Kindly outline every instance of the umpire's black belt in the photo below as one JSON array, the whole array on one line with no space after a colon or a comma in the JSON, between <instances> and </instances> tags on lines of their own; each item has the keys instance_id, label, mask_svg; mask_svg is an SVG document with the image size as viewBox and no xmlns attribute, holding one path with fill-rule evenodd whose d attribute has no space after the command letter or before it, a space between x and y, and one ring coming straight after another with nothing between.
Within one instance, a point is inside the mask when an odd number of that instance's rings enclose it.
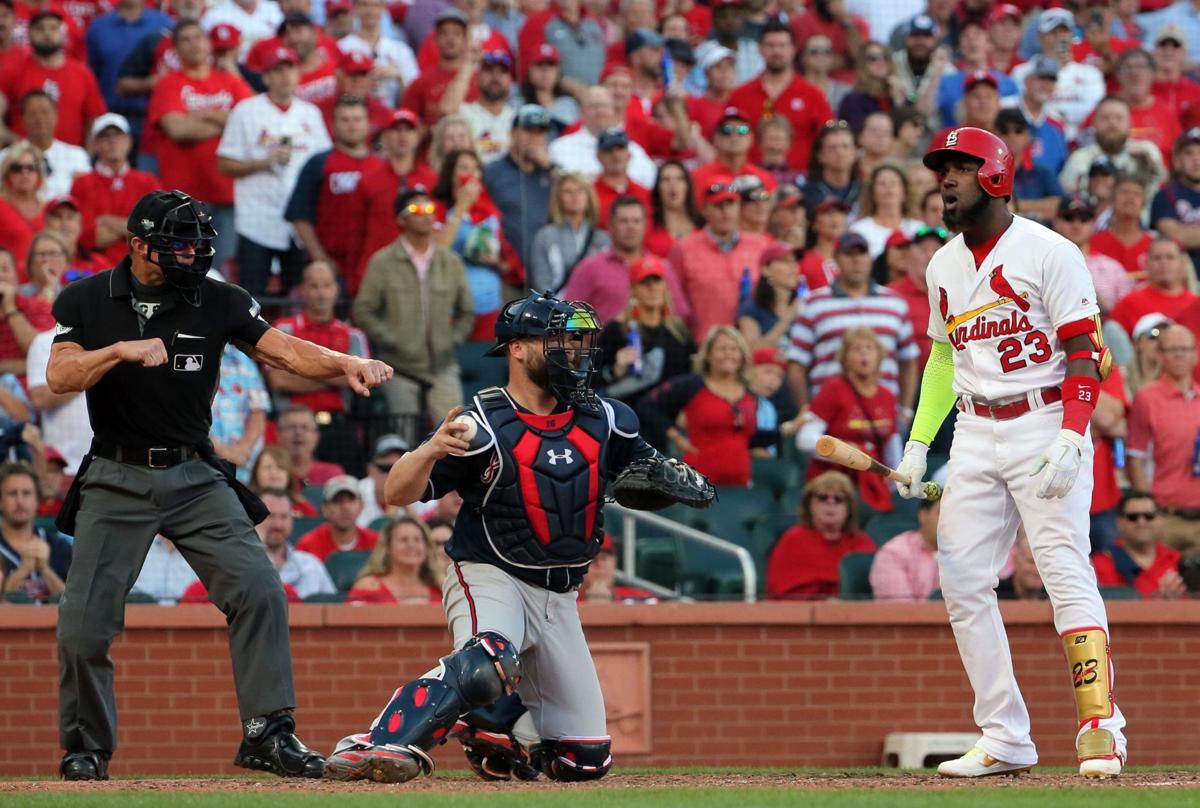
<instances>
[{"instance_id":1,"label":"umpire's black belt","mask_svg":"<svg viewBox=\"0 0 1200 808\"><path fill-rule=\"evenodd\" d=\"M126 447L92 443L92 455L123 463L155 469L166 469L200 456L194 447Z\"/></svg>"}]
</instances>

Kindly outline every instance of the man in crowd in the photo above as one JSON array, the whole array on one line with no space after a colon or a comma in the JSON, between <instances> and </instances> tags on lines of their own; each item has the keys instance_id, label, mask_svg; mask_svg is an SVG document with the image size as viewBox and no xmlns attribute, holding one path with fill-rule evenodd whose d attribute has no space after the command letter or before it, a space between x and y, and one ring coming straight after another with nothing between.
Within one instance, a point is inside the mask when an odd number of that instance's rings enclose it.
<instances>
[{"instance_id":1,"label":"man in crowd","mask_svg":"<svg viewBox=\"0 0 1200 808\"><path fill-rule=\"evenodd\" d=\"M1181 553L1159 541L1160 517L1159 506L1153 495L1146 491L1134 489L1129 491L1122 497L1119 507L1118 529L1119 535L1115 545L1109 550L1097 553L1091 558L1100 587L1133 587L1145 598L1177 599L1185 595L1188 590L1178 570Z\"/></svg>"},{"instance_id":2,"label":"man in crowd","mask_svg":"<svg viewBox=\"0 0 1200 808\"><path fill-rule=\"evenodd\" d=\"M301 170L285 211L285 217L291 224L310 258L335 269L351 298L357 294L368 258L366 238L370 213L367 191L374 173L388 171L383 161L372 153L369 141L368 111L363 97L343 96L337 100L334 110L333 149L312 155Z\"/></svg>"},{"instance_id":3,"label":"man in crowd","mask_svg":"<svg viewBox=\"0 0 1200 808\"><path fill-rule=\"evenodd\" d=\"M1101 312L1106 315L1111 312L1115 304L1133 289L1135 284L1120 264L1109 256L1093 252L1091 243L1096 227L1096 210L1086 199L1077 197L1063 197L1060 201L1052 225L1053 229L1078 247L1084 256L1088 270L1091 274Z\"/></svg>"},{"instance_id":4,"label":"man in crowd","mask_svg":"<svg viewBox=\"0 0 1200 808\"><path fill-rule=\"evenodd\" d=\"M563 299L586 301L595 308L601 322L610 322L624 311L630 298L630 280L631 266L645 254L645 239L649 214L643 203L634 197L624 196L614 200L607 212L611 245L606 249L585 258L576 267L563 290ZM671 297L673 314L686 318L690 309L675 272L668 268L665 277Z\"/></svg>"},{"instance_id":5,"label":"man in crowd","mask_svg":"<svg viewBox=\"0 0 1200 808\"><path fill-rule=\"evenodd\" d=\"M603 21L588 13L583 0L556 0L542 11L529 14L519 34L518 52L522 54L535 54L541 44L548 44L556 48L561 57L562 82L564 91L580 99L588 87L595 86L605 65L607 52Z\"/></svg>"},{"instance_id":6,"label":"man in crowd","mask_svg":"<svg viewBox=\"0 0 1200 808\"><path fill-rule=\"evenodd\" d=\"M750 161L750 153L753 142L753 131L747 114L737 107L731 106L724 110L714 133L713 144L716 151L716 159L696 169L693 175L693 188L698 200L703 200L704 189L714 184L732 182L737 176L752 175L758 177L769 192L776 188L776 180L771 174Z\"/></svg>"},{"instance_id":7,"label":"man in crowd","mask_svg":"<svg viewBox=\"0 0 1200 808\"><path fill-rule=\"evenodd\" d=\"M46 176L41 191L47 199L69 194L74 178L91 170L91 159L85 149L64 142L55 138L58 115L56 102L46 91L38 89L29 92L19 99L13 99L19 106L21 118L26 130L26 138L42 152ZM5 159L9 149L0 151L0 163Z\"/></svg>"},{"instance_id":8,"label":"man in crowd","mask_svg":"<svg viewBox=\"0 0 1200 808\"><path fill-rule=\"evenodd\" d=\"M1129 103L1120 98L1109 95L1095 108L1094 125L1096 144L1075 150L1070 156L1060 175L1061 186L1069 195L1087 191L1083 184L1093 163L1101 157L1107 157L1118 170L1139 177L1147 188L1156 188L1166 177L1162 155L1152 141L1132 139Z\"/></svg>"},{"instance_id":9,"label":"man in crowd","mask_svg":"<svg viewBox=\"0 0 1200 808\"><path fill-rule=\"evenodd\" d=\"M348 96L361 99L367 111L369 127L369 136L372 141L380 131L392 122L393 108L371 92L378 66L368 53L361 51L340 52L336 58L332 91L315 103L321 111L328 129L332 134L335 109L339 100Z\"/></svg>"},{"instance_id":10,"label":"man in crowd","mask_svg":"<svg viewBox=\"0 0 1200 808\"><path fill-rule=\"evenodd\" d=\"M1075 23L1071 12L1061 8L1052 8L1041 12L1036 22L1042 54L1057 61L1059 69L1053 97L1048 104L1048 111L1063 123L1068 142L1077 140L1089 115L1104 96L1106 89L1103 73L1093 65L1075 61L1071 47L1075 31ZM1013 69L1013 78L1021 85L1030 71L1037 69L1036 65L1027 62Z\"/></svg>"},{"instance_id":11,"label":"man in crowd","mask_svg":"<svg viewBox=\"0 0 1200 808\"><path fill-rule=\"evenodd\" d=\"M551 178L551 161L548 142L548 133L551 121L547 111L538 104L525 104L519 108L515 117L508 152L484 168L484 183L490 197L500 213L502 232L525 266L530 262L529 254L536 232L548 219Z\"/></svg>"},{"instance_id":12,"label":"man in crowd","mask_svg":"<svg viewBox=\"0 0 1200 808\"><path fill-rule=\"evenodd\" d=\"M434 35L439 61L435 68L422 70L420 74L407 88L404 94L403 106L414 111L425 125L432 126L443 116L457 111L463 102L475 100L478 95L478 88L473 78L478 59L468 35L468 17L461 11L450 6L437 15Z\"/></svg>"},{"instance_id":13,"label":"man in crowd","mask_svg":"<svg viewBox=\"0 0 1200 808\"><path fill-rule=\"evenodd\" d=\"M889 290L903 298L906 302L913 335L919 349L917 368L923 369L932 349L932 341L928 334L928 322L931 311L926 276L927 267L934 254L949 238L947 231L940 227L923 226L916 231L906 253L906 274L888 285Z\"/></svg>"},{"instance_id":14,"label":"man in crowd","mask_svg":"<svg viewBox=\"0 0 1200 808\"><path fill-rule=\"evenodd\" d=\"M1200 107L1195 106L1200 100L1200 84L1183 73L1188 66L1186 36L1178 25L1168 24L1158 29L1153 38L1153 53L1155 73L1151 89L1152 94L1163 101L1170 110L1182 120L1184 128L1192 126Z\"/></svg>"},{"instance_id":15,"label":"man in crowd","mask_svg":"<svg viewBox=\"0 0 1200 808\"><path fill-rule=\"evenodd\" d=\"M507 51L490 51L484 53L476 79L479 99L462 105L459 111L468 121L475 137L478 153L485 165L503 157L508 149L517 110L510 103L514 66L514 60Z\"/></svg>"},{"instance_id":16,"label":"man in crowd","mask_svg":"<svg viewBox=\"0 0 1200 808\"><path fill-rule=\"evenodd\" d=\"M337 464L316 459L315 453L319 440L319 432L314 412L307 407L293 404L283 409L278 416L277 425L278 443L288 452L293 468L293 478L298 489L324 484L329 480L344 473L343 468Z\"/></svg>"},{"instance_id":17,"label":"man in crowd","mask_svg":"<svg viewBox=\"0 0 1200 808\"><path fill-rule=\"evenodd\" d=\"M147 99L143 96L124 96L119 91L118 85L121 69L125 60L146 36L171 27L172 21L168 15L155 8L147 8L145 0L118 0L111 10L94 18L86 30L87 64L96 78L109 110L122 114L129 120L136 131L140 132L142 119L147 108Z\"/></svg>"},{"instance_id":18,"label":"man in crowd","mask_svg":"<svg viewBox=\"0 0 1200 808\"><path fill-rule=\"evenodd\" d=\"M834 116L822 91L799 76L794 69L796 50L794 35L787 25L777 20L771 20L763 29L759 39L759 47L766 67L761 75L736 89L730 99L730 105L742 110L748 123L756 129L763 118L781 116L791 122L793 133L791 149L787 163L796 167L808 165L813 141L825 123Z\"/></svg>"},{"instance_id":19,"label":"man in crowd","mask_svg":"<svg viewBox=\"0 0 1200 808\"><path fill-rule=\"evenodd\" d=\"M1200 267L1200 126L1186 130L1175 142L1172 152L1172 178L1153 198L1150 217L1151 226L1186 249L1194 265Z\"/></svg>"},{"instance_id":20,"label":"man in crowd","mask_svg":"<svg viewBox=\"0 0 1200 808\"><path fill-rule=\"evenodd\" d=\"M869 576L872 593L875 600L926 600L940 586L937 559L937 523L940 512L940 500L920 500L917 514L917 529L905 531L891 538L875 553Z\"/></svg>"},{"instance_id":21,"label":"man in crowd","mask_svg":"<svg viewBox=\"0 0 1200 808\"><path fill-rule=\"evenodd\" d=\"M557 138L550 144L549 153L554 165L567 171L580 172L591 180L601 172L601 166L596 156L597 139L602 131L619 125L611 93L603 87L589 87L583 96L581 126L577 131ZM642 147L636 143L629 143L630 157L629 176L635 182L648 188L653 186L656 178L656 168Z\"/></svg>"},{"instance_id":22,"label":"man in crowd","mask_svg":"<svg viewBox=\"0 0 1200 808\"><path fill-rule=\"evenodd\" d=\"M698 189L703 201L704 226L679 240L669 253L668 260L681 286L690 310L686 319L693 337L699 344L713 325L733 325L742 297L748 297L756 282L761 255L771 241L768 236L739 231L740 197L728 183L717 182Z\"/></svg>"},{"instance_id":23,"label":"man in crowd","mask_svg":"<svg viewBox=\"0 0 1200 808\"><path fill-rule=\"evenodd\" d=\"M995 116L995 131L1005 143L1014 157L1016 168L1014 180L1014 195L1018 200L1019 210L1024 215L1034 215L1048 221L1054 214L1063 192L1056 172L1051 170L1043 161L1035 160L1032 135L1027 121L1019 109L1003 109Z\"/></svg>"},{"instance_id":24,"label":"man in crowd","mask_svg":"<svg viewBox=\"0 0 1200 808\"><path fill-rule=\"evenodd\" d=\"M1200 298L1188 289L1186 284L1187 272L1183 253L1177 243L1168 237L1159 237L1148 247L1146 265L1146 282L1124 296L1113 308L1111 318L1123 327L1127 334L1132 334L1135 325L1146 314L1159 313L1172 320L1187 306Z\"/></svg>"},{"instance_id":25,"label":"man in crowd","mask_svg":"<svg viewBox=\"0 0 1200 808\"><path fill-rule=\"evenodd\" d=\"M368 198L365 244L363 251L364 261L369 261L372 255L395 240L398 233L393 207L397 195L417 186L432 188L437 184L437 175L420 152L424 129L413 111L402 108L393 112L389 122L379 134L380 157L385 162L385 170L373 173L367 180L364 191Z\"/></svg>"},{"instance_id":26,"label":"man in crowd","mask_svg":"<svg viewBox=\"0 0 1200 808\"><path fill-rule=\"evenodd\" d=\"M317 594L332 594L337 591L322 559L299 547L293 548L288 541L293 530L294 520L292 501L287 492L280 489L267 489L258 494L270 512L267 518L256 526L256 531L265 548L268 557L278 572L283 583L292 586L301 599Z\"/></svg>"},{"instance_id":27,"label":"man in crowd","mask_svg":"<svg viewBox=\"0 0 1200 808\"><path fill-rule=\"evenodd\" d=\"M81 146L92 120L106 111L106 106L95 77L86 64L67 55L64 49L66 37L66 14L59 6L43 6L30 17L28 32L30 52L18 69L0 77L0 92L9 100L6 123L15 135L23 136L27 133L20 117L20 100L32 90L43 90L48 86L57 88L57 124L54 137L69 144Z\"/></svg>"},{"instance_id":28,"label":"man in crowd","mask_svg":"<svg viewBox=\"0 0 1200 808\"><path fill-rule=\"evenodd\" d=\"M1127 445L1129 480L1134 489L1152 492L1162 514L1158 528L1160 540L1189 558L1200 555L1200 479L1197 454L1200 437L1200 388L1192 377L1197 364L1196 336L1183 325L1170 325L1162 332L1157 341L1162 371L1160 378L1139 390L1134 399L1129 421Z\"/></svg>"},{"instance_id":29,"label":"man in crowd","mask_svg":"<svg viewBox=\"0 0 1200 808\"><path fill-rule=\"evenodd\" d=\"M1139 48L1133 48L1122 52L1116 61L1116 74L1119 85L1118 95L1128 103L1131 117L1130 138L1153 142L1162 156L1168 155L1176 139L1181 132L1180 113L1163 98L1155 96L1152 89L1155 72L1154 59L1148 52Z\"/></svg>"},{"instance_id":30,"label":"man in crowd","mask_svg":"<svg viewBox=\"0 0 1200 808\"><path fill-rule=\"evenodd\" d=\"M376 66L374 88L371 94L390 107L394 107L399 100L404 87L413 82L420 74L414 53L406 41L402 38L387 35L382 24L389 5L383 0L354 0L352 5L353 17L350 21L353 31L338 39L337 46L345 52L360 52L373 58ZM331 14L331 5L326 3L326 33L330 33L329 29Z\"/></svg>"},{"instance_id":31,"label":"man in crowd","mask_svg":"<svg viewBox=\"0 0 1200 808\"><path fill-rule=\"evenodd\" d=\"M602 169L593 184L599 208L599 221L598 226L602 229L608 229L608 209L617 198L623 196L631 196L642 202L646 210L650 211L650 197L648 189L630 180L628 173L630 157L630 139L623 129L611 128L601 133L597 140L597 157Z\"/></svg>"},{"instance_id":32,"label":"man in crowd","mask_svg":"<svg viewBox=\"0 0 1200 808\"><path fill-rule=\"evenodd\" d=\"M702 95L695 96L689 95L685 101L689 119L699 124L701 137L711 142L717 125L724 111L731 103L731 95L735 88L736 70L736 53L721 46L712 46L707 49L698 64L706 81L706 87Z\"/></svg>"},{"instance_id":33,"label":"man in crowd","mask_svg":"<svg viewBox=\"0 0 1200 808\"><path fill-rule=\"evenodd\" d=\"M229 24L239 31L242 40L241 51L243 57L247 56L257 42L274 37L283 20L284 12L277 3L266 0L227 0L211 7L203 16L201 22L207 32L223 22Z\"/></svg>"},{"instance_id":34,"label":"man in crowd","mask_svg":"<svg viewBox=\"0 0 1200 808\"><path fill-rule=\"evenodd\" d=\"M297 549L311 554L324 563L333 553L368 550L373 549L378 539L377 532L358 526L356 522L363 506L358 487L358 480L351 476L342 474L332 478L324 484L322 504L322 516L326 521L301 537L296 544Z\"/></svg>"},{"instance_id":35,"label":"man in crowd","mask_svg":"<svg viewBox=\"0 0 1200 808\"><path fill-rule=\"evenodd\" d=\"M1029 124L1032 137L1033 156L1057 175L1067 158L1067 142L1063 124L1050 114L1049 105L1053 98L1059 72L1059 63L1048 55L1037 55L1030 63L1030 68L1020 77L1021 99L1017 108Z\"/></svg>"},{"instance_id":36,"label":"man in crowd","mask_svg":"<svg viewBox=\"0 0 1200 808\"><path fill-rule=\"evenodd\" d=\"M209 204L217 233L213 266L220 271L225 260L232 257L236 241L234 233L234 191L232 179L217 171L217 152L230 112L236 104L254 94L241 76L211 67L211 41L199 23L185 22L177 25L171 38L180 60L180 69L166 74L159 80L151 94L145 125L153 130L162 182L168 187L181 190Z\"/></svg>"},{"instance_id":37,"label":"man in crowd","mask_svg":"<svg viewBox=\"0 0 1200 808\"><path fill-rule=\"evenodd\" d=\"M905 302L900 296L873 283L870 278L871 261L866 240L853 231L842 235L834 255L841 273L830 286L814 291L801 306L790 335L788 379L795 400L801 407L811 401L825 381L843 373L837 357L846 322L852 321L872 329L885 347L880 376L881 384L896 395L904 412L911 413L916 393L916 361L919 351Z\"/></svg>"},{"instance_id":38,"label":"man in crowd","mask_svg":"<svg viewBox=\"0 0 1200 808\"><path fill-rule=\"evenodd\" d=\"M367 467L367 476L359 480L359 493L363 506L356 523L361 527L368 527L379 517L399 515L404 509L386 505L384 493L385 482L392 465L411 449L411 445L398 434L384 434L376 440L373 452Z\"/></svg>"},{"instance_id":39,"label":"man in crowd","mask_svg":"<svg viewBox=\"0 0 1200 808\"><path fill-rule=\"evenodd\" d=\"M39 483L36 473L25 463L5 463L0 468L0 577L4 593L23 593L36 601L43 602L51 596L62 594L72 558L72 545L52 528L46 530L34 527L39 501Z\"/></svg>"},{"instance_id":40,"label":"man in crowd","mask_svg":"<svg viewBox=\"0 0 1200 808\"><path fill-rule=\"evenodd\" d=\"M398 195L394 204L400 235L392 244L372 255L353 307L354 321L364 329L378 352L398 372L385 387L391 414L404 420L401 433L414 442L426 425L418 422L422 413L443 414L461 402L462 390L454 346L466 340L473 327L474 307L463 263L457 254L433 241L435 207L427 189L418 186ZM421 381L429 384L427 392L422 390Z\"/></svg>"},{"instance_id":41,"label":"man in crowd","mask_svg":"<svg viewBox=\"0 0 1200 808\"><path fill-rule=\"evenodd\" d=\"M1136 178L1121 174L1114 180L1113 199L1107 228L1096 233L1092 240L1092 249L1097 253L1108 255L1120 263L1130 278L1135 281L1144 280L1148 248L1154 238L1141 223L1147 197L1145 189Z\"/></svg>"},{"instance_id":42,"label":"man in crowd","mask_svg":"<svg viewBox=\"0 0 1200 808\"><path fill-rule=\"evenodd\" d=\"M299 79L297 55L283 46L272 52L262 75L267 91L238 103L230 114L217 151L219 172L234 178L235 225L238 241L236 250L239 284L252 295L262 296L266 291L271 260L278 257L281 267L280 292L285 294L298 279L304 263L303 252L294 244L283 214L292 188L308 156L332 146L320 111L313 105L294 96Z\"/></svg>"}]
</instances>

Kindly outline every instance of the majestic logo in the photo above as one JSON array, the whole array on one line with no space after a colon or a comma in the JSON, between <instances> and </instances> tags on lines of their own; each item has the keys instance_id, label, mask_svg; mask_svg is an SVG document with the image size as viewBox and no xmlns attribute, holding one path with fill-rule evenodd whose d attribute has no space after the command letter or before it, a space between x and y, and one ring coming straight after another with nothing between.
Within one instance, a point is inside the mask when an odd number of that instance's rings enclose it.
<instances>
[{"instance_id":1,"label":"majestic logo","mask_svg":"<svg viewBox=\"0 0 1200 808\"><path fill-rule=\"evenodd\" d=\"M175 371L192 372L201 371L203 364L203 355L198 355L179 354L174 356L173 367Z\"/></svg>"},{"instance_id":2,"label":"majestic logo","mask_svg":"<svg viewBox=\"0 0 1200 808\"><path fill-rule=\"evenodd\" d=\"M573 463L573 453L571 449L564 449L560 454L551 449L546 451L551 466L556 465L560 460L569 465Z\"/></svg>"}]
</instances>

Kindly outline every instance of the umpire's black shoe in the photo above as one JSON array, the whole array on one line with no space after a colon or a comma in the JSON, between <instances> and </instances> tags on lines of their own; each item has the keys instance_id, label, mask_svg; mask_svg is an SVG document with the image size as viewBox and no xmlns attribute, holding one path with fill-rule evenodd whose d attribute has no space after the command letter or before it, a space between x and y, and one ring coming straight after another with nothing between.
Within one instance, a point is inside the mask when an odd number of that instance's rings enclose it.
<instances>
[{"instance_id":1,"label":"umpire's black shoe","mask_svg":"<svg viewBox=\"0 0 1200 808\"><path fill-rule=\"evenodd\" d=\"M267 717L256 717L243 722L244 737L234 761L235 765L243 768L265 771L284 777L322 778L326 759L305 746L294 734L295 723L290 713Z\"/></svg>"},{"instance_id":2,"label":"umpire's black shoe","mask_svg":"<svg viewBox=\"0 0 1200 808\"><path fill-rule=\"evenodd\" d=\"M60 774L64 780L73 781L108 780L107 759L102 753L92 751L66 753L60 765Z\"/></svg>"}]
</instances>

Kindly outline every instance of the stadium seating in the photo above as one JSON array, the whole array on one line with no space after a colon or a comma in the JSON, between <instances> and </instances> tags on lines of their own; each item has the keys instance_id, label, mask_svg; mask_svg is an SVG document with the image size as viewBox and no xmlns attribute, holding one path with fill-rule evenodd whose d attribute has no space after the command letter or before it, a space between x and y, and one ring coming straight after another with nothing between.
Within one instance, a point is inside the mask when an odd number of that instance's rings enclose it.
<instances>
[{"instance_id":1,"label":"stadium seating","mask_svg":"<svg viewBox=\"0 0 1200 808\"><path fill-rule=\"evenodd\" d=\"M875 555L871 553L849 553L842 558L839 565L840 593L840 598L844 600L866 600L872 598L872 591L869 579L870 568Z\"/></svg>"},{"instance_id":2,"label":"stadium seating","mask_svg":"<svg viewBox=\"0 0 1200 808\"><path fill-rule=\"evenodd\" d=\"M349 551L332 553L325 561L325 565L336 588L342 592L348 591L356 580L370 554L370 551Z\"/></svg>"},{"instance_id":3,"label":"stadium seating","mask_svg":"<svg viewBox=\"0 0 1200 808\"><path fill-rule=\"evenodd\" d=\"M323 518L317 517L294 517L292 533L289 537L289 543L295 545L301 537L324 522Z\"/></svg>"}]
</instances>

